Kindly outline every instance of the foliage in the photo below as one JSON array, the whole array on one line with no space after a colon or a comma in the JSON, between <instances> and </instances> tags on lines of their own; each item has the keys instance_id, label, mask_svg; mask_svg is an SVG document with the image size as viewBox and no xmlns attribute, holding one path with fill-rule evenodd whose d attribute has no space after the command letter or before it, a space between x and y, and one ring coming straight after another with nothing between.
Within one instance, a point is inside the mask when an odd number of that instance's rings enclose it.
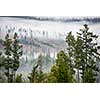
<instances>
[{"instance_id":1,"label":"foliage","mask_svg":"<svg viewBox=\"0 0 100 100\"><path fill-rule=\"evenodd\" d=\"M4 58L2 55L1 51L0 53L0 68L3 66Z\"/></svg>"},{"instance_id":2,"label":"foliage","mask_svg":"<svg viewBox=\"0 0 100 100\"><path fill-rule=\"evenodd\" d=\"M12 47L12 51L11 49L12 53L12 62L13 66L12 67L13 77L15 77L15 73L19 67L20 62L20 58L22 55L22 45L19 44L19 42L18 38L17 33L15 33L13 38Z\"/></svg>"},{"instance_id":3,"label":"foliage","mask_svg":"<svg viewBox=\"0 0 100 100\"><path fill-rule=\"evenodd\" d=\"M94 33L90 32L89 31L88 25L85 24L83 29L80 29L80 32L77 32L77 34L76 38L73 36L71 32L69 32L66 38L66 41L68 45L67 51L70 59L70 66L72 69L76 69L77 70L76 75L77 73L77 82L95 82L96 80L96 78L99 72L99 69L97 65L96 64L98 58L99 60L100 54L98 53L98 49L100 48L97 43L97 40L98 36L93 34Z\"/></svg>"},{"instance_id":4,"label":"foliage","mask_svg":"<svg viewBox=\"0 0 100 100\"><path fill-rule=\"evenodd\" d=\"M13 39L10 39L10 37L8 33L5 37L5 38L3 46L4 46L4 52L5 50L4 55L4 61L3 59L4 62L2 66L6 69L5 74L7 76L8 80L8 82L13 82L15 77L15 73L17 70L19 66L19 61L20 63L19 59L20 61L20 57L22 54L22 47L19 43L17 33L15 33Z\"/></svg>"},{"instance_id":5,"label":"foliage","mask_svg":"<svg viewBox=\"0 0 100 100\"><path fill-rule=\"evenodd\" d=\"M32 71L28 77L28 78L30 82L30 83L34 83L36 79L35 80L37 73L36 69L38 68L38 65L34 66L36 67L33 67Z\"/></svg>"},{"instance_id":6,"label":"foliage","mask_svg":"<svg viewBox=\"0 0 100 100\"><path fill-rule=\"evenodd\" d=\"M99 51L100 47L97 42L98 36L94 34L95 33L89 31L88 25L85 24L82 29L78 30L80 31L76 33L76 36L73 35L70 31L66 37L66 39L67 47L65 51L61 50L57 55L56 61L52 68L51 68L50 72L44 73L43 67L48 65L50 64L46 62L51 62L50 55L45 56L41 55L36 59L37 63L36 64L33 68L31 73L29 74L28 78L31 84L32 83L71 83L75 82L92 83L96 82L96 79L100 71L99 67L97 66L97 62L100 61L100 56ZM8 33L5 37L5 39L3 44L4 48L4 54L0 53L0 71L3 67L5 69L4 73L6 75L8 83L9 82L14 82L21 83L23 82L22 75L22 74L15 76L16 72L20 65L20 58L22 55L22 44L21 46L16 32L12 40L9 35ZM3 74L0 76L0 79L4 79L1 77ZM4 82L6 81L1 81Z\"/></svg>"},{"instance_id":7,"label":"foliage","mask_svg":"<svg viewBox=\"0 0 100 100\"><path fill-rule=\"evenodd\" d=\"M83 43L82 44L81 49L81 53L82 57L80 57L81 59L82 64L81 65L81 69L82 73L81 74L82 78L82 82L92 82L92 83L96 81L96 78L99 72L99 68L96 64L98 58L100 61L100 53L99 55L98 51L100 47L100 46L98 46L97 40L98 36L89 31L88 25L85 24L83 29L80 29L80 32L76 34L78 34L78 36Z\"/></svg>"},{"instance_id":8,"label":"foliage","mask_svg":"<svg viewBox=\"0 0 100 100\"><path fill-rule=\"evenodd\" d=\"M69 83L74 82L73 72L72 71L70 65L70 61L68 56L65 52L64 54L64 51L61 51L57 54L56 65L52 67L51 71L51 75L54 77L52 77L54 81L55 79L55 82L60 83L65 83L65 82Z\"/></svg>"},{"instance_id":9,"label":"foliage","mask_svg":"<svg viewBox=\"0 0 100 100\"><path fill-rule=\"evenodd\" d=\"M15 77L15 78L14 82L17 83L23 83L22 74L18 75Z\"/></svg>"},{"instance_id":10,"label":"foliage","mask_svg":"<svg viewBox=\"0 0 100 100\"><path fill-rule=\"evenodd\" d=\"M99 55L98 50L100 49L100 45L99 47L97 41L98 36L93 34L94 33L90 32L89 31L88 25L85 24L83 27L83 29L80 29L80 32L77 32L76 37L73 34L72 36L72 32L69 32L66 38L67 47L67 51L60 51L57 55L56 64L52 67L50 76L53 81L50 82L54 82L83 82L85 83L96 82L96 79L99 73L99 68L96 63L99 58L100 61L100 53ZM76 80L73 79L75 78Z\"/></svg>"},{"instance_id":11,"label":"foliage","mask_svg":"<svg viewBox=\"0 0 100 100\"><path fill-rule=\"evenodd\" d=\"M12 68L12 64L11 51L11 47L12 41L9 36L9 35L8 33L5 37L4 45L5 55L4 65L6 70L7 70L5 73L5 74L8 78L8 82L10 82L11 81L10 76L11 76L10 72L10 68Z\"/></svg>"}]
</instances>

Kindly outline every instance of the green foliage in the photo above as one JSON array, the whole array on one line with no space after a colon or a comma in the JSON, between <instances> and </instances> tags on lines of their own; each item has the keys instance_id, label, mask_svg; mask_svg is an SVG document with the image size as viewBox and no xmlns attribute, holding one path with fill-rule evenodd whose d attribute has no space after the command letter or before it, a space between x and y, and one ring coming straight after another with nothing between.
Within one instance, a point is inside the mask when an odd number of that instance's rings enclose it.
<instances>
[{"instance_id":1,"label":"green foliage","mask_svg":"<svg viewBox=\"0 0 100 100\"><path fill-rule=\"evenodd\" d=\"M98 51L99 51L100 47L97 42L98 36L93 34L93 32L90 32L88 27L89 26L85 24L82 29L80 29L79 33L78 31L75 37L72 33L73 32L69 32L66 38L67 48L67 50L65 51L61 50L57 55L57 57L55 65L52 67L50 72L46 73L43 72L43 66L46 65L46 66L50 64L46 62L51 62L50 55L44 56L40 55L37 60L36 58L37 63L33 68L31 73L29 74L28 78L31 84L32 83L71 83L75 82L92 83L96 82L96 79L100 71L99 68L96 63L100 60L100 55ZM8 77L7 78L8 82L14 82L21 83L23 82L22 75L22 74L16 76L15 74L17 70L19 67L20 62L20 58L22 55L22 45L19 44L17 33L15 33L13 39L10 39L9 35L8 33L5 37L4 44L4 57L2 53L0 53L0 69L5 68L4 74ZM1 76L0 74L0 80L1 78L2 74ZM4 82L3 80L2 82Z\"/></svg>"},{"instance_id":2,"label":"green foliage","mask_svg":"<svg viewBox=\"0 0 100 100\"><path fill-rule=\"evenodd\" d=\"M96 81L97 76L99 73L99 68L96 64L98 58L100 61L100 54L98 53L98 49L100 49L100 45L99 47L97 41L98 36L93 34L94 33L90 32L89 31L88 25L85 24L83 28L84 29L80 29L80 32L77 32L77 36L75 38L73 34L72 36L72 32L69 32L66 38L67 46L67 50L66 52L62 51L61 51L57 54L56 65L53 66L51 70L49 81L50 79L54 81L50 81L52 82L76 82L80 83L79 82L89 83L93 82L92 83ZM76 80L73 79L76 78Z\"/></svg>"},{"instance_id":3,"label":"green foliage","mask_svg":"<svg viewBox=\"0 0 100 100\"><path fill-rule=\"evenodd\" d=\"M37 75L37 71L36 70L38 67L38 65L34 66L36 67L33 67L32 71L28 77L28 78L30 82L30 83L34 83L36 79L35 79Z\"/></svg>"},{"instance_id":4,"label":"green foliage","mask_svg":"<svg viewBox=\"0 0 100 100\"><path fill-rule=\"evenodd\" d=\"M3 57L1 51L0 53L0 69L4 64L3 65L4 62L4 55Z\"/></svg>"},{"instance_id":5,"label":"green foliage","mask_svg":"<svg viewBox=\"0 0 100 100\"><path fill-rule=\"evenodd\" d=\"M8 82L10 82L10 68L12 67L12 63L11 52L11 47L12 41L9 36L9 35L8 33L5 37L4 45L5 55L4 65L6 70L7 70L5 73L5 74L8 78Z\"/></svg>"},{"instance_id":6,"label":"green foliage","mask_svg":"<svg viewBox=\"0 0 100 100\"><path fill-rule=\"evenodd\" d=\"M13 60L13 70L16 71L17 71L17 70L19 66L19 62L20 58L19 60L20 56L22 56L22 45L19 45L19 43L17 33L15 33L13 38L12 49L12 54L13 58L12 56Z\"/></svg>"},{"instance_id":7,"label":"green foliage","mask_svg":"<svg viewBox=\"0 0 100 100\"><path fill-rule=\"evenodd\" d=\"M58 83L68 83L77 82L92 83L96 81L97 76L99 72L99 69L97 65L96 66L97 59L100 59L100 54L98 53L98 49L100 49L100 45L99 47L97 41L98 36L95 35L91 32L89 32L89 29L87 25L84 25L84 28L79 30L81 31L79 32L77 32L77 36L75 38L72 34L72 32L69 32L66 38L67 46L67 52L61 51L57 54L56 64L51 68L51 72L49 73L43 73L42 70L43 59L41 54L38 58L38 66L39 70L32 71L30 79L33 80L31 79L35 80L31 82L41 82ZM35 77L32 77L33 76Z\"/></svg>"},{"instance_id":8,"label":"green foliage","mask_svg":"<svg viewBox=\"0 0 100 100\"><path fill-rule=\"evenodd\" d=\"M61 83L65 83L65 82L69 83L74 82L73 73L70 66L70 61L68 56L65 52L64 54L64 51L61 51L57 54L56 65L52 67L51 72L52 77L54 81L54 82Z\"/></svg>"},{"instance_id":9,"label":"green foliage","mask_svg":"<svg viewBox=\"0 0 100 100\"><path fill-rule=\"evenodd\" d=\"M72 34L72 32L69 32L66 38L66 41L68 45L67 52L69 56L70 62L70 66L72 69L76 69L77 71L76 73L77 79L76 78L77 82L95 82L96 80L96 78L99 72L99 69L97 65L96 64L97 59L99 59L100 55L98 52L98 50L100 46L98 46L97 41L98 36L93 34L94 33L90 32L89 31L88 25L85 24L83 29L80 29L80 32L77 32L77 34L76 39Z\"/></svg>"},{"instance_id":10,"label":"green foliage","mask_svg":"<svg viewBox=\"0 0 100 100\"><path fill-rule=\"evenodd\" d=\"M2 66L6 69L5 74L7 76L8 80L8 82L13 82L15 77L15 73L19 67L20 57L22 54L22 47L19 43L17 34L15 32L13 39L10 39L9 35L8 33L5 37L4 44L3 43L5 53L4 54L4 62Z\"/></svg>"},{"instance_id":11,"label":"green foliage","mask_svg":"<svg viewBox=\"0 0 100 100\"><path fill-rule=\"evenodd\" d=\"M47 72L49 73L44 73L44 80L41 82L46 83L57 83L57 78L55 77L53 72Z\"/></svg>"},{"instance_id":12,"label":"green foliage","mask_svg":"<svg viewBox=\"0 0 100 100\"><path fill-rule=\"evenodd\" d=\"M15 79L15 83L23 83L22 74L18 75L17 75Z\"/></svg>"},{"instance_id":13,"label":"green foliage","mask_svg":"<svg viewBox=\"0 0 100 100\"><path fill-rule=\"evenodd\" d=\"M4 64L4 59L5 61L4 57L0 51L0 83L4 83L6 81L4 76L4 72L2 68L3 68Z\"/></svg>"},{"instance_id":14,"label":"green foliage","mask_svg":"<svg viewBox=\"0 0 100 100\"><path fill-rule=\"evenodd\" d=\"M43 63L44 61L43 60L43 56L41 54L38 56L37 63L33 68L32 71L28 77L29 81L32 83L42 83L44 79L44 74L42 70Z\"/></svg>"},{"instance_id":15,"label":"green foliage","mask_svg":"<svg viewBox=\"0 0 100 100\"><path fill-rule=\"evenodd\" d=\"M32 83L41 83L48 82L47 79L47 78L46 74L41 71L38 69L36 69L40 66L36 65L37 66L33 67L33 69L29 76L28 77L28 78L31 84Z\"/></svg>"},{"instance_id":16,"label":"green foliage","mask_svg":"<svg viewBox=\"0 0 100 100\"><path fill-rule=\"evenodd\" d=\"M68 44L67 49L67 53L69 58L69 62L71 63L69 63L72 71L74 75L75 72L74 69L75 68L74 59L73 60L75 53L75 47L76 41L74 35L72 35L72 32L69 32L66 38L67 46Z\"/></svg>"},{"instance_id":17,"label":"green foliage","mask_svg":"<svg viewBox=\"0 0 100 100\"><path fill-rule=\"evenodd\" d=\"M12 53L12 61L13 67L12 65L13 78L14 78L15 77L15 73L19 67L20 61L20 57L21 57L23 52L22 51L22 45L19 44L19 42L18 38L17 33L15 33L13 38L12 47L12 51L11 49ZM13 80L14 80L15 79L13 79Z\"/></svg>"},{"instance_id":18,"label":"green foliage","mask_svg":"<svg viewBox=\"0 0 100 100\"><path fill-rule=\"evenodd\" d=\"M82 82L95 82L96 80L96 78L99 72L99 69L97 65L96 66L97 59L100 59L100 54L98 53L98 49L99 47L97 41L98 36L93 34L93 32L89 32L89 30L88 25L85 24L83 29L82 30L81 28L79 33L77 33L80 38L80 39L83 43L81 45L81 56L82 54L81 61L82 61L81 68L82 73L81 74L82 78Z\"/></svg>"}]
</instances>

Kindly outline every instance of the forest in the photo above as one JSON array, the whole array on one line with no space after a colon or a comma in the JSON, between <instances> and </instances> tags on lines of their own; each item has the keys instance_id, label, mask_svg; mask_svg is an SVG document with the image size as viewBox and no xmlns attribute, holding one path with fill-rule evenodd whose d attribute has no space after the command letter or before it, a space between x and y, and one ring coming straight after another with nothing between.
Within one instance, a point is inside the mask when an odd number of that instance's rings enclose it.
<instances>
[{"instance_id":1,"label":"forest","mask_svg":"<svg viewBox=\"0 0 100 100\"><path fill-rule=\"evenodd\" d=\"M23 74L18 74L16 73L18 69L20 66L20 58L22 57L23 53L23 46L19 41L18 34L16 33L15 32L13 38L10 38L9 34L7 33L5 37L4 41L0 41L0 42L3 46L3 51L4 52L0 51L0 82L3 83L95 83L99 81L100 79L98 79L98 78L100 74L100 63L99 65L100 59L100 46L98 42L98 35L95 34L89 30L89 26L86 24L85 23L81 29L80 28L78 33L77 31L75 36L72 31L68 32L65 39L66 45L67 45L65 50L61 50L61 51L57 53L55 61L53 66L51 66L51 68L49 72L44 72L42 69L43 58L41 55L39 56L37 61L35 65L34 63L33 66L31 73L28 74L26 80L23 76ZM46 63L48 63L47 61Z\"/></svg>"}]
</instances>

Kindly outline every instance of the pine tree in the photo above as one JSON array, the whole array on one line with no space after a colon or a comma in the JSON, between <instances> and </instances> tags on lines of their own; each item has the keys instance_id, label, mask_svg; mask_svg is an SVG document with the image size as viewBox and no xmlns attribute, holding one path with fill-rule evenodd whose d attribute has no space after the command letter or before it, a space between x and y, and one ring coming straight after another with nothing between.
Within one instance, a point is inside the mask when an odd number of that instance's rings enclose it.
<instances>
[{"instance_id":1,"label":"pine tree","mask_svg":"<svg viewBox=\"0 0 100 100\"><path fill-rule=\"evenodd\" d=\"M88 25L85 24L83 29L82 30L81 28L79 33L77 33L81 40L82 41L83 41L82 47L81 49L82 53L82 57L81 59L82 63L81 67L82 66L81 70L82 68L82 74L81 72L82 76L83 82L95 82L96 80L96 78L99 72L99 69L97 65L96 64L97 59L100 59L100 54L98 52L98 48L99 50L100 46L98 46L97 40L98 36L93 34L93 32L89 32L89 30Z\"/></svg>"},{"instance_id":2,"label":"pine tree","mask_svg":"<svg viewBox=\"0 0 100 100\"><path fill-rule=\"evenodd\" d=\"M23 82L22 75L23 74L20 74L16 76L15 79L15 83L22 83Z\"/></svg>"},{"instance_id":3,"label":"pine tree","mask_svg":"<svg viewBox=\"0 0 100 100\"><path fill-rule=\"evenodd\" d=\"M78 83L81 82L81 78L80 73L81 66L85 65L84 64L83 59L84 61L84 55L82 47L83 47L83 42L78 35L75 42L74 50L75 48L74 52L74 56L73 60L74 58L75 69L77 70L76 75L76 79Z\"/></svg>"},{"instance_id":4,"label":"pine tree","mask_svg":"<svg viewBox=\"0 0 100 100\"><path fill-rule=\"evenodd\" d=\"M33 67L32 71L28 77L28 78L30 82L30 83L34 83L36 81L37 71L38 65L34 66L36 67Z\"/></svg>"},{"instance_id":5,"label":"pine tree","mask_svg":"<svg viewBox=\"0 0 100 100\"><path fill-rule=\"evenodd\" d=\"M74 79L72 70L70 66L70 60L67 54L65 53L63 52L65 51L61 51L57 54L56 65L52 67L51 72L53 76L54 76L56 80L55 81L59 83L65 83L65 82L69 83L74 82Z\"/></svg>"},{"instance_id":6,"label":"pine tree","mask_svg":"<svg viewBox=\"0 0 100 100\"><path fill-rule=\"evenodd\" d=\"M79 84L80 80L80 73L79 70L80 72L80 68L81 62L80 64L81 53L82 55L81 50L82 42L80 38L78 37L74 38L76 37L71 33L73 32L69 32L66 38L67 46L67 51L69 58L70 62L70 66L72 71L75 76L76 73L76 80ZM76 72L75 74L75 70L76 68Z\"/></svg>"},{"instance_id":7,"label":"pine tree","mask_svg":"<svg viewBox=\"0 0 100 100\"><path fill-rule=\"evenodd\" d=\"M41 58L43 58L41 54L38 56L37 63L35 66L36 67L33 67L32 71L28 77L29 81L32 83L39 83L43 82L44 78L44 75L42 67L43 61L43 59Z\"/></svg>"},{"instance_id":8,"label":"pine tree","mask_svg":"<svg viewBox=\"0 0 100 100\"><path fill-rule=\"evenodd\" d=\"M11 43L12 45L12 40L10 38L8 33L5 37L5 40L3 46L4 44L5 55L5 59L4 63L5 69L8 71L6 72L5 73L5 74L8 78L8 82L11 82L10 77L10 70L12 67L12 63L11 50L11 45L12 47Z\"/></svg>"},{"instance_id":9,"label":"pine tree","mask_svg":"<svg viewBox=\"0 0 100 100\"><path fill-rule=\"evenodd\" d=\"M12 78L14 81L15 76L15 72L16 72L20 65L20 57L21 57L23 52L22 49L22 45L19 44L18 36L17 33L15 33L13 38L12 47L12 51L11 49L12 53L12 58L13 60L12 65L13 63L12 69Z\"/></svg>"},{"instance_id":10,"label":"pine tree","mask_svg":"<svg viewBox=\"0 0 100 100\"><path fill-rule=\"evenodd\" d=\"M43 78L43 56L40 54L38 58L38 59L37 63L39 67L37 79L38 82L42 82Z\"/></svg>"},{"instance_id":11,"label":"pine tree","mask_svg":"<svg viewBox=\"0 0 100 100\"><path fill-rule=\"evenodd\" d=\"M66 41L68 45L67 50L69 56L70 62L70 66L72 69L76 69L77 70L76 75L77 73L77 82L89 82L87 83L91 82L95 82L96 80L96 78L99 72L99 69L97 65L96 66L97 59L100 59L100 54L98 53L98 49L100 49L100 46L98 46L97 41L98 36L93 34L94 33L90 32L89 31L88 25L85 24L83 29L80 29L80 32L77 32L77 35L75 39L71 32L69 32L66 38Z\"/></svg>"},{"instance_id":12,"label":"pine tree","mask_svg":"<svg viewBox=\"0 0 100 100\"><path fill-rule=\"evenodd\" d=\"M72 69L72 70L76 69L77 70L75 74L76 74L77 78L77 82L95 82L98 74L99 72L99 68L96 64L98 58L100 61L100 54L98 53L98 49L100 49L100 45L99 47L97 41L98 36L93 34L94 33L90 32L89 31L88 25L85 24L83 29L82 30L81 28L79 33L78 31L75 38L72 34L72 32L69 32L66 38L67 46L68 44L67 51L67 52L69 56L70 62L70 66Z\"/></svg>"},{"instance_id":13,"label":"pine tree","mask_svg":"<svg viewBox=\"0 0 100 100\"><path fill-rule=\"evenodd\" d=\"M4 56L5 56L4 59L4 66L7 71L6 70L5 74L8 78L8 82L11 82L9 83L14 82L14 79L15 73L17 70L19 66L20 58L20 57L22 54L22 47L19 43L17 34L15 33L12 41L12 38L11 40L8 33L5 37L4 44L3 43L5 53Z\"/></svg>"}]
</instances>

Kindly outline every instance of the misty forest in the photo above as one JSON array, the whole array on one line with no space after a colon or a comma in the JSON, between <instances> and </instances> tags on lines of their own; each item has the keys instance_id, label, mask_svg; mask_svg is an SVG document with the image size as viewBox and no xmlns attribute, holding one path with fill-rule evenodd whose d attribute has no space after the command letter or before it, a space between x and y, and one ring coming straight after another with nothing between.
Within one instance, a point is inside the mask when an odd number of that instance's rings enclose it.
<instances>
[{"instance_id":1,"label":"misty forest","mask_svg":"<svg viewBox=\"0 0 100 100\"><path fill-rule=\"evenodd\" d=\"M0 17L0 83L99 83L100 81L100 44L99 39L100 39L99 35L100 25L100 18L49 18L43 17L45 18L37 17L17 17L19 16L11 17L6 17L2 16L4 17Z\"/></svg>"}]
</instances>

